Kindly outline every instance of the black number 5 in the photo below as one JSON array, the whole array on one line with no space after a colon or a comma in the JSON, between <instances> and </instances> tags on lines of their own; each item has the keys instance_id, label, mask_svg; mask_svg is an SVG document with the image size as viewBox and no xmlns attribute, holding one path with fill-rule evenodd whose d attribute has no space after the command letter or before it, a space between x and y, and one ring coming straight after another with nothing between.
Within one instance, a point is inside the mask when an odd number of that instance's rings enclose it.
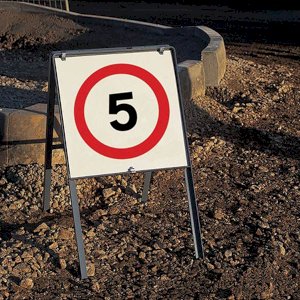
<instances>
[{"instance_id":1,"label":"black number 5","mask_svg":"<svg viewBox=\"0 0 300 300\"><path fill-rule=\"evenodd\" d=\"M129 119L127 123L123 124L118 122L117 120L110 122L111 126L115 129L119 131L126 131L131 129L136 125L137 119L137 115L136 111L133 106L123 103L118 105L116 101L123 100L128 100L133 99L133 97L132 92L125 92L127 93L122 93L110 94L109 97L109 114L116 114L121 111L125 111L129 114Z\"/></svg>"}]
</instances>

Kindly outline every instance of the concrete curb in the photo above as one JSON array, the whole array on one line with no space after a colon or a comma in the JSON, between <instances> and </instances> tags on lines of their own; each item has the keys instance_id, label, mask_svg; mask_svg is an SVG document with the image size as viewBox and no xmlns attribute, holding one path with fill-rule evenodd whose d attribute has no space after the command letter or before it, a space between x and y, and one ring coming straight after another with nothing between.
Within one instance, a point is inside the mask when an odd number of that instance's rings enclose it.
<instances>
[{"instance_id":1,"label":"concrete curb","mask_svg":"<svg viewBox=\"0 0 300 300\"><path fill-rule=\"evenodd\" d=\"M125 26L134 30L140 30L153 32L163 35L171 31L195 36L208 44L201 53L201 60L188 60L178 64L178 71L183 99L187 101L195 97L205 95L205 86L217 86L224 75L226 67L226 53L223 39L216 31L204 26L196 26L176 28L144 22L108 17L81 14L72 12L68 12L57 9L28 3L12 2L0 2L0 9L9 9L23 12L44 13L48 13L70 18L75 20L83 19L87 22L94 22L106 24L113 26ZM40 163L44 163L44 155L46 124L46 104L37 104L24 109L3 109L0 112L0 165L5 166L20 164L26 164L35 162ZM53 156L53 163L64 163L64 154L62 150L55 150ZM55 138L58 139L57 132L59 135L59 117L58 110L56 107L56 133Z\"/></svg>"},{"instance_id":2,"label":"concrete curb","mask_svg":"<svg viewBox=\"0 0 300 300\"><path fill-rule=\"evenodd\" d=\"M46 122L47 104L37 104L24 109L3 109L0 112L0 132L1 136L0 157L0 161L1 165L6 166L20 164L26 164L34 162L37 163L44 163ZM58 109L56 106L55 117L55 128L54 139L55 143L60 143L60 119ZM64 155L63 151L53 151L53 157L54 163L64 163Z\"/></svg>"},{"instance_id":3,"label":"concrete curb","mask_svg":"<svg viewBox=\"0 0 300 300\"><path fill-rule=\"evenodd\" d=\"M205 86L218 86L221 80L224 76L226 68L226 54L224 41L221 35L212 29L208 27L204 26L196 26L192 27L194 31L194 35L202 39L207 41L208 43L207 47L202 50L201 55L201 60L203 61L205 77Z\"/></svg>"},{"instance_id":4,"label":"concrete curb","mask_svg":"<svg viewBox=\"0 0 300 300\"><path fill-rule=\"evenodd\" d=\"M202 61L188 60L178 64L178 69L179 79L181 87L181 91L182 95L184 101L187 101L196 97L205 95L205 82L204 69Z\"/></svg>"}]
</instances>

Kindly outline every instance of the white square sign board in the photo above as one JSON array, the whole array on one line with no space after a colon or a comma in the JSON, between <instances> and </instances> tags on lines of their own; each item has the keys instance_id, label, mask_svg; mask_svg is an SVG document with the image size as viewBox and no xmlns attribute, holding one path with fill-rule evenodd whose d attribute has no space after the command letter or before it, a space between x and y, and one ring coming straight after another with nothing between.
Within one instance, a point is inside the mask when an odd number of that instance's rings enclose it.
<instances>
[{"instance_id":1,"label":"white square sign board","mask_svg":"<svg viewBox=\"0 0 300 300\"><path fill-rule=\"evenodd\" d=\"M173 59L173 48L167 48L161 53L155 49L105 53L71 55L65 58L54 56L54 64L64 131L65 149L67 155L70 178L77 178L122 173L132 170L141 171L171 168L188 166L187 151L185 141L185 136L175 69L176 65Z\"/></svg>"}]
</instances>

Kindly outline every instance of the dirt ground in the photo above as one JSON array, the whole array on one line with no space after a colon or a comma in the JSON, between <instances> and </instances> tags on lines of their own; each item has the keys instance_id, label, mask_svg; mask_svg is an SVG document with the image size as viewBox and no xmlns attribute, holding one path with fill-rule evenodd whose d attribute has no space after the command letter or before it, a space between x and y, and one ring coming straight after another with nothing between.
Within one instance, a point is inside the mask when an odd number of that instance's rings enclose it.
<instances>
[{"instance_id":1,"label":"dirt ground","mask_svg":"<svg viewBox=\"0 0 300 300\"><path fill-rule=\"evenodd\" d=\"M182 170L155 172L148 202L142 205L137 198L137 192L141 192L143 181L142 174L116 176L78 180L78 190L90 279L82 281L77 278L78 266L65 166L59 165L54 168L51 212L41 212L41 200L43 188L43 166L35 164L0 168L0 299L250 299L299 299L300 239L300 173L299 169L300 151L300 70L299 66L300 50L298 37L294 35L299 18L282 14L281 20L266 12L248 12L248 18L223 8L186 8L186 12L177 6L152 7L147 14L140 8L120 3L105 7L73 2L76 9L86 12L116 12L121 16L171 25L206 24L220 31L225 39L228 61L225 77L218 88L208 88L205 96L184 103L187 121L196 192L199 204L205 253L205 260L195 260L189 218L187 198ZM97 27L92 28L59 17L0 12L0 107L22 107L47 100L47 58L49 51L62 46L95 47L95 37L110 29ZM122 44L121 36L116 33L111 38L98 41L100 47ZM171 41L180 41L176 47L181 51L184 41L170 36ZM179 57L183 60L187 54L183 49ZM154 42L156 37L147 37L148 41ZM279 26L281 31L273 32ZM289 29L286 35L282 29Z\"/></svg>"}]
</instances>

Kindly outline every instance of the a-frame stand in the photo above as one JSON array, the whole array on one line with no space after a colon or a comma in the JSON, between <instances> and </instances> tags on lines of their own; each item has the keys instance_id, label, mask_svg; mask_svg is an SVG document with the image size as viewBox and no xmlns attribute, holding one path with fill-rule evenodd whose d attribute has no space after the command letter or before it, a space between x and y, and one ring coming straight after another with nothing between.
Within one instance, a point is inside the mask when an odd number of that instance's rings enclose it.
<instances>
[{"instance_id":1,"label":"a-frame stand","mask_svg":"<svg viewBox=\"0 0 300 300\"><path fill-rule=\"evenodd\" d=\"M65 148L65 145L53 145L53 138L55 102L57 91L56 80L56 76L52 59L50 57L48 94L49 94L47 113L46 136L45 159L44 184L43 203L43 210L47 212L50 208L50 193L52 166L52 151L56 149ZM198 209L194 189L191 165L189 154L187 148L188 165L185 169L185 179L186 183L189 207L193 237L195 249L195 254L196 258L203 258L204 256L201 236L201 232ZM80 214L76 189L76 183L74 179L69 178L68 180L70 191L73 217L74 223L80 269L81 278L83 279L87 278L87 271L84 246L83 237L80 218ZM148 193L150 186L152 175L152 171L146 171L145 175L143 191L141 199L142 202L146 202L148 197ZM68 165L67 157L66 155L66 160Z\"/></svg>"}]
</instances>

